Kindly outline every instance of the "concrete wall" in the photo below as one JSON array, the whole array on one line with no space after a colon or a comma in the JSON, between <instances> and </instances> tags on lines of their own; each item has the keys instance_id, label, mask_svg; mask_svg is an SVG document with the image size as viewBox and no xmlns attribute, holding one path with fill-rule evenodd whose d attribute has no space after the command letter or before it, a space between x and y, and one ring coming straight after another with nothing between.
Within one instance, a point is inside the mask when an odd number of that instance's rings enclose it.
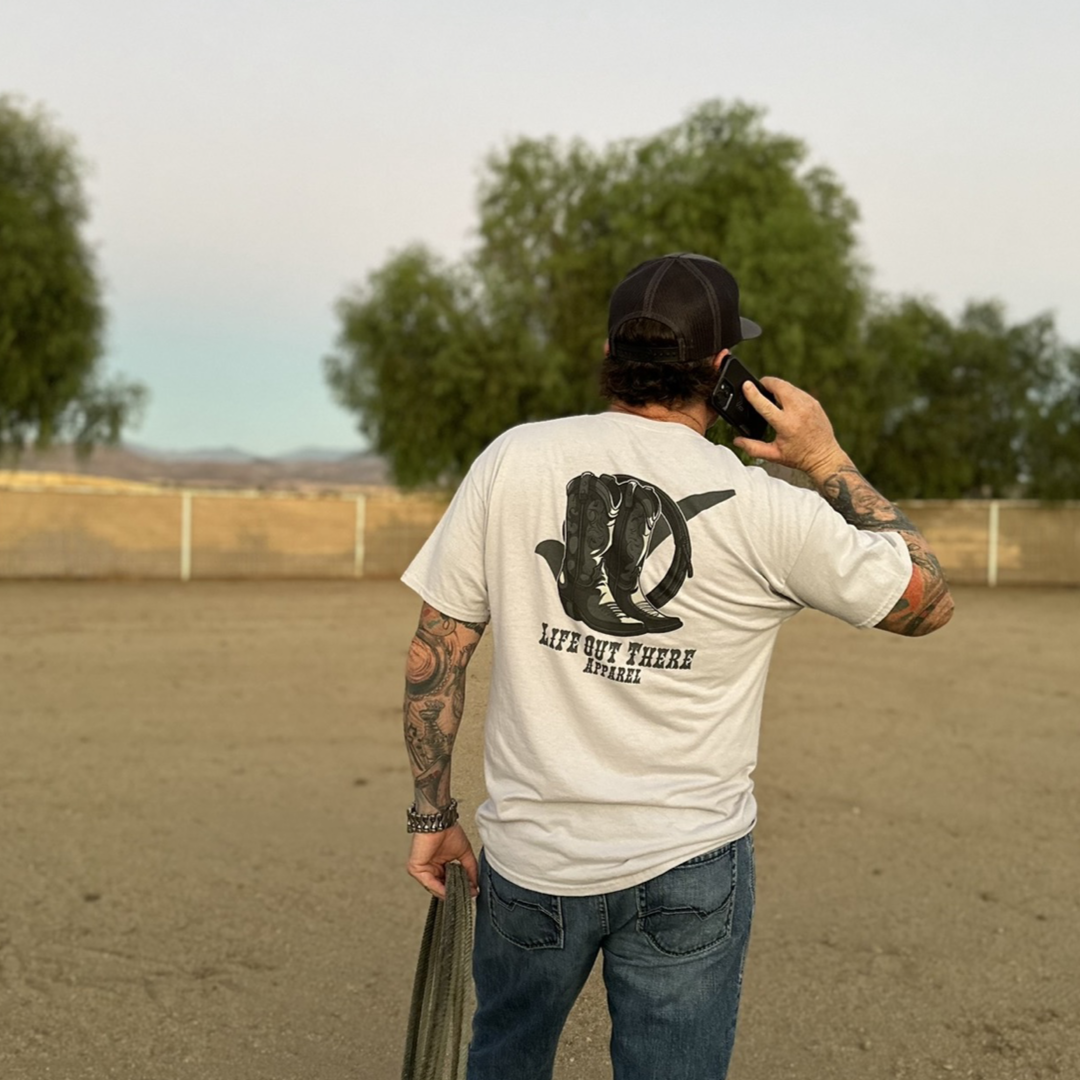
<instances>
[{"instance_id":1,"label":"concrete wall","mask_svg":"<svg viewBox=\"0 0 1080 1080\"><path fill-rule=\"evenodd\" d=\"M399 576L444 512L448 497L375 488L357 494L335 495L184 491L164 489L77 490L27 486L0 488L0 578L334 578ZM1044 504L1013 501L926 501L901 504L934 545L950 580L958 583L1080 585L1080 503Z\"/></svg>"},{"instance_id":2,"label":"concrete wall","mask_svg":"<svg viewBox=\"0 0 1080 1080\"><path fill-rule=\"evenodd\" d=\"M405 495L390 488L339 496L231 492L38 489L0 489L0 578L303 578L396 577L400 574L437 523L448 501L445 496Z\"/></svg>"},{"instance_id":3,"label":"concrete wall","mask_svg":"<svg viewBox=\"0 0 1080 1080\"><path fill-rule=\"evenodd\" d=\"M932 543L950 580L956 583L1080 585L1080 503L1039 504L1035 501L912 501L901 504Z\"/></svg>"}]
</instances>

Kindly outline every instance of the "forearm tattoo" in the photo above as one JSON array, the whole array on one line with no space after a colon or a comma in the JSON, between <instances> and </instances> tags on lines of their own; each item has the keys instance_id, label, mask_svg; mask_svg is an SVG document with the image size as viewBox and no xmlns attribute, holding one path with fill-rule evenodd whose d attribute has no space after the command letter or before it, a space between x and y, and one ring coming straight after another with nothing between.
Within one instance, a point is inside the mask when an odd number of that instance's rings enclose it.
<instances>
[{"instance_id":1,"label":"forearm tattoo","mask_svg":"<svg viewBox=\"0 0 1080 1080\"><path fill-rule=\"evenodd\" d=\"M857 528L870 531L896 531L904 538L914 566L920 573L913 575L912 583L880 625L897 633L914 636L926 633L947 621L952 609L949 588L940 564L925 538L900 508L876 491L854 466L846 466L827 478L821 485L822 495L844 519Z\"/></svg>"},{"instance_id":2,"label":"forearm tattoo","mask_svg":"<svg viewBox=\"0 0 1080 1080\"><path fill-rule=\"evenodd\" d=\"M404 708L404 735L414 775L416 805L419 812L428 813L445 808L450 803L450 767L452 750L463 712L465 696L466 668L487 624L457 621L424 603L408 656Z\"/></svg>"}]
</instances>

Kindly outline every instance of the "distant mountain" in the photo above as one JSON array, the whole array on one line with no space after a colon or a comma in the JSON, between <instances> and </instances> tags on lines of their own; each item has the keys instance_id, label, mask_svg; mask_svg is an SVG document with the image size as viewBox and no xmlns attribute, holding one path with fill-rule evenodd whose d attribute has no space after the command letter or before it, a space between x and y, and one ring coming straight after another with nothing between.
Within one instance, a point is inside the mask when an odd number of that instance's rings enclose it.
<instances>
[{"instance_id":1,"label":"distant mountain","mask_svg":"<svg viewBox=\"0 0 1080 1080\"><path fill-rule=\"evenodd\" d=\"M367 451L334 449L321 447L303 447L284 454L275 455L274 460L282 462L331 462L342 461L353 457L366 455Z\"/></svg>"},{"instance_id":2,"label":"distant mountain","mask_svg":"<svg viewBox=\"0 0 1080 1080\"><path fill-rule=\"evenodd\" d=\"M125 443L123 448L140 456L163 461L199 461L239 463L260 460L258 456L234 447L228 447L186 450L166 450L134 443Z\"/></svg>"},{"instance_id":3,"label":"distant mountain","mask_svg":"<svg viewBox=\"0 0 1080 1080\"><path fill-rule=\"evenodd\" d=\"M86 461L79 460L70 446L56 446L45 452L26 452L15 467L24 472L55 472L175 485L228 488L303 489L333 489L389 484L389 471L383 459L371 453L323 448L304 448L276 458L261 458L233 447L176 452L131 444L97 449Z\"/></svg>"}]
</instances>

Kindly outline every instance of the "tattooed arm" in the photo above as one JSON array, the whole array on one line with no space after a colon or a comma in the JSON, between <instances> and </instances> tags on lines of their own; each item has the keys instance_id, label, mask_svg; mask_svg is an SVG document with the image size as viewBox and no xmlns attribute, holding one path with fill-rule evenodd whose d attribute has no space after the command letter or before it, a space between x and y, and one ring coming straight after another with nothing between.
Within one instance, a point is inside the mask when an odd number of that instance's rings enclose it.
<instances>
[{"instance_id":1,"label":"tattooed arm","mask_svg":"<svg viewBox=\"0 0 1080 1080\"><path fill-rule=\"evenodd\" d=\"M829 504L848 522L861 530L898 532L904 539L912 560L912 573L907 589L887 616L876 627L905 636L923 636L945 625L952 616L953 602L941 565L925 537L900 509L875 490L863 476L837 442L829 419L816 399L781 379L767 378L761 381L776 395L782 408L776 408L748 382L743 389L748 399L778 433L772 443L736 438L736 444L758 457L805 471Z\"/></svg>"},{"instance_id":2,"label":"tattooed arm","mask_svg":"<svg viewBox=\"0 0 1080 1080\"><path fill-rule=\"evenodd\" d=\"M812 476L823 496L847 521L860 529L875 531L897 531L905 540L913 565L912 575L906 590L887 616L877 624L877 628L907 636L922 636L945 625L953 614L953 601L939 561L924 536L903 512L876 491L844 454L846 461L827 476Z\"/></svg>"},{"instance_id":3,"label":"tattooed arm","mask_svg":"<svg viewBox=\"0 0 1080 1080\"><path fill-rule=\"evenodd\" d=\"M462 716L465 698L466 668L487 624L458 621L424 603L408 655L404 707L404 737L414 776L415 808L421 814L431 814L447 808L450 803L451 754ZM444 897L445 863L461 861L476 892L477 864L464 828L457 824L438 833L414 833L407 871L437 896Z\"/></svg>"}]
</instances>

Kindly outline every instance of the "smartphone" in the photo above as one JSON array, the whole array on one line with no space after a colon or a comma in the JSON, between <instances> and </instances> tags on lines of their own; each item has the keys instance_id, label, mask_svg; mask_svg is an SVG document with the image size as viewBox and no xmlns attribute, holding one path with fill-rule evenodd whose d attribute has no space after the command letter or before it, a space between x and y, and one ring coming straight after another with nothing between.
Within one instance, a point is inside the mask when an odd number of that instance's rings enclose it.
<instances>
[{"instance_id":1,"label":"smartphone","mask_svg":"<svg viewBox=\"0 0 1080 1080\"><path fill-rule=\"evenodd\" d=\"M734 355L730 354L723 359L718 375L718 381L712 396L712 404L722 418L744 436L756 440L763 440L769 425L747 400L742 389L745 381L751 381L762 394L773 403L777 404L775 396L759 382Z\"/></svg>"}]
</instances>

